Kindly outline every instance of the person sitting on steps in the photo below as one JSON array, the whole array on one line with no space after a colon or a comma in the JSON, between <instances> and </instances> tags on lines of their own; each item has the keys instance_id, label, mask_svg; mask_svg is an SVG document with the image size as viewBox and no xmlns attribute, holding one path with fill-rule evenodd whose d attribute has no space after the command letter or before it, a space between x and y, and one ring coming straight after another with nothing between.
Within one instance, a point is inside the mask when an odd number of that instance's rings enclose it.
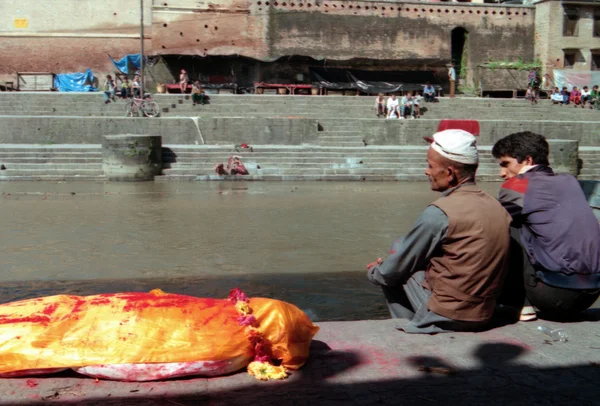
<instances>
[{"instance_id":1,"label":"person sitting on steps","mask_svg":"<svg viewBox=\"0 0 600 406\"><path fill-rule=\"evenodd\" d=\"M105 104L109 104L111 101L111 99L114 103L115 99L116 89L116 85L111 75L107 75L104 83L103 90Z\"/></svg>"},{"instance_id":2,"label":"person sitting on steps","mask_svg":"<svg viewBox=\"0 0 600 406\"><path fill-rule=\"evenodd\" d=\"M562 89L561 94L563 97L563 101L562 105L568 105L570 100L570 93L565 85Z\"/></svg>"},{"instance_id":3,"label":"person sitting on steps","mask_svg":"<svg viewBox=\"0 0 600 406\"><path fill-rule=\"evenodd\" d=\"M420 118L420 110L421 96L420 96L418 91L415 91L415 93L413 99L413 103L414 117L416 118Z\"/></svg>"},{"instance_id":4,"label":"person sitting on steps","mask_svg":"<svg viewBox=\"0 0 600 406\"><path fill-rule=\"evenodd\" d=\"M414 120L414 99L411 92L410 91L406 93L406 95L402 98L401 105L401 114L400 119L405 119L407 111L410 111L410 118Z\"/></svg>"},{"instance_id":5,"label":"person sitting on steps","mask_svg":"<svg viewBox=\"0 0 600 406\"><path fill-rule=\"evenodd\" d=\"M182 69L179 78L179 85L181 93L184 94L186 93L189 80L187 73L184 69Z\"/></svg>"},{"instance_id":6,"label":"person sitting on steps","mask_svg":"<svg viewBox=\"0 0 600 406\"><path fill-rule=\"evenodd\" d=\"M423 95L425 103L426 102L434 102L435 100L436 93L435 88L429 83L431 82L427 82L423 90Z\"/></svg>"},{"instance_id":7,"label":"person sitting on steps","mask_svg":"<svg viewBox=\"0 0 600 406\"><path fill-rule=\"evenodd\" d=\"M530 101L531 105L537 104L537 100L536 95L532 86L529 86L527 90L526 89L525 98L526 100Z\"/></svg>"},{"instance_id":8,"label":"person sitting on steps","mask_svg":"<svg viewBox=\"0 0 600 406\"><path fill-rule=\"evenodd\" d=\"M575 108L579 105L581 104L581 93L576 85L570 93L569 98L569 102L572 103Z\"/></svg>"},{"instance_id":9,"label":"person sitting on steps","mask_svg":"<svg viewBox=\"0 0 600 406\"><path fill-rule=\"evenodd\" d=\"M590 106L592 104L591 101L591 93L588 87L589 86L584 86L581 92L581 107L584 108L587 102L590 102Z\"/></svg>"},{"instance_id":10,"label":"person sitting on steps","mask_svg":"<svg viewBox=\"0 0 600 406\"><path fill-rule=\"evenodd\" d=\"M141 96L141 90L140 77L139 75L135 75L133 80L131 86L133 92L133 96L136 98L140 98Z\"/></svg>"},{"instance_id":11,"label":"person sitting on steps","mask_svg":"<svg viewBox=\"0 0 600 406\"><path fill-rule=\"evenodd\" d=\"M427 140L431 143L427 153L427 168L424 173L429 179L433 191L440 192L441 196L424 210L409 233L393 243L388 258L367 265L369 281L381 287L392 317L409 319L409 323L397 328L409 333L439 333L459 331L478 331L486 328L493 315L506 272L506 261L510 243L509 232L510 216L497 200L480 189L474 182L479 160L475 136L463 130L452 129L439 132Z\"/></svg>"},{"instance_id":12,"label":"person sitting on steps","mask_svg":"<svg viewBox=\"0 0 600 406\"><path fill-rule=\"evenodd\" d=\"M558 88L559 87L555 87L552 94L551 95L551 100L553 104L557 104L562 105L564 101L563 99L563 95L560 92Z\"/></svg>"},{"instance_id":13,"label":"person sitting on steps","mask_svg":"<svg viewBox=\"0 0 600 406\"><path fill-rule=\"evenodd\" d=\"M520 310L520 321L536 320L538 314L544 318L559 320L572 320L589 307L600 297L600 226L586 199L583 191L576 178L568 174L555 174L549 165L549 145L544 136L530 132L518 132L504 137L493 146L492 153L499 163L501 177L505 179L497 197L512 218L510 231L512 239L509 261L509 272L505 285L502 303Z\"/></svg>"},{"instance_id":14,"label":"person sitting on steps","mask_svg":"<svg viewBox=\"0 0 600 406\"><path fill-rule=\"evenodd\" d=\"M121 98L127 98L131 97L131 83L130 83L128 78L126 77L125 77L121 85Z\"/></svg>"},{"instance_id":15,"label":"person sitting on steps","mask_svg":"<svg viewBox=\"0 0 600 406\"><path fill-rule=\"evenodd\" d=\"M400 116L399 106L399 102L396 97L393 93L387 101L387 109L388 113L387 117L388 119L393 118L399 118Z\"/></svg>"},{"instance_id":16,"label":"person sitting on steps","mask_svg":"<svg viewBox=\"0 0 600 406\"><path fill-rule=\"evenodd\" d=\"M194 107L197 104L205 104L205 99L206 97L205 92L200 83L197 79L193 84L192 87L192 102Z\"/></svg>"},{"instance_id":17,"label":"person sitting on steps","mask_svg":"<svg viewBox=\"0 0 600 406\"><path fill-rule=\"evenodd\" d=\"M383 93L379 93L377 97L376 98L376 106L377 116L379 119L382 115L384 118L387 114L386 104L385 99Z\"/></svg>"}]
</instances>

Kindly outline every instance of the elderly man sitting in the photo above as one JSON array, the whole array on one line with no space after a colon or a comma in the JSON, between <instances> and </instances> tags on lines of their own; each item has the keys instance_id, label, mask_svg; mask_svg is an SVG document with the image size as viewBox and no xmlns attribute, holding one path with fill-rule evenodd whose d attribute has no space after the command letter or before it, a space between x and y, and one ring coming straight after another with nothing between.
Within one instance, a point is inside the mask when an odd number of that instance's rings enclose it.
<instances>
[{"instance_id":1,"label":"elderly man sitting","mask_svg":"<svg viewBox=\"0 0 600 406\"><path fill-rule=\"evenodd\" d=\"M506 261L510 243L509 228L511 218L498 201L475 185L475 174L479 163L475 137L464 130L446 130L433 135L427 155L428 166L425 172L429 179L432 190L441 192L442 196L425 209L410 232L393 243L388 258L368 265L368 280L382 288L392 317L411 319L402 329L408 333L436 333L458 331L475 331L484 329L493 316L497 298L501 290L506 271Z\"/></svg>"}]
</instances>

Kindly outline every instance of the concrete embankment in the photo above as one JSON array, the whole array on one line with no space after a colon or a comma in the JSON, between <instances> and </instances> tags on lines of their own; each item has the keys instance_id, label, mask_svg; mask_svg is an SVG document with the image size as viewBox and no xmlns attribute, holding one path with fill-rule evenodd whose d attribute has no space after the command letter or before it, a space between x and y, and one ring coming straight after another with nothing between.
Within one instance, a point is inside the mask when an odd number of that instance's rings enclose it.
<instances>
[{"instance_id":1,"label":"concrete embankment","mask_svg":"<svg viewBox=\"0 0 600 406\"><path fill-rule=\"evenodd\" d=\"M480 179L497 180L497 168L488 151L497 140L509 133L528 130L541 133L550 139L577 141L579 145L579 157L583 164L580 179L600 179L600 141L595 130L600 115L596 110L563 108L542 101L539 105L532 106L521 100L507 99L440 99L439 103L423 104L424 118L417 120L387 120L374 118L372 97L336 97L232 95L213 96L210 105L192 106L188 96L172 95L154 95L162 109L162 118L122 118L125 102L104 105L98 94L44 94L8 93L0 95L0 156L1 180L48 179L90 179L101 175L89 159L81 166L71 159L78 153L77 145L102 144L102 136L123 134L160 135L170 157L161 180L192 180L223 179L214 176L214 165L224 161L235 152L234 144L247 143L255 147L254 154L240 153L248 161L252 180L424 180L422 164L424 147L423 136L429 136L438 129L443 119L477 119L481 129L478 142L483 158L479 173ZM73 145L73 151L58 148L52 153L45 151L49 145ZM567 164L572 173L573 164Z\"/></svg>"},{"instance_id":2,"label":"concrete embankment","mask_svg":"<svg viewBox=\"0 0 600 406\"><path fill-rule=\"evenodd\" d=\"M435 404L460 405L532 405L549 404L572 405L596 404L600 395L600 327L592 321L562 324L542 321L503 326L483 333L458 333L433 335L410 335L396 330L399 320L336 322L319 323L321 329L313 342L308 363L284 381L261 382L243 372L224 377L207 379L194 377L167 381L136 383L103 381L70 374L61 374L44 378L0 379L0 405L70 404L85 405L317 405L412 405ZM554 342L536 329L539 324L553 329L563 327L570 339L566 342ZM598 313L589 312L588 320L597 320Z\"/></svg>"},{"instance_id":3,"label":"concrete embankment","mask_svg":"<svg viewBox=\"0 0 600 406\"><path fill-rule=\"evenodd\" d=\"M266 145L298 145L305 144L320 145L322 141L328 141L327 146L357 146L346 145L346 141L357 141L354 137L358 136L370 145L423 145L423 136L429 136L437 131L440 120L434 119L406 120L349 119L281 118L229 117L171 117L147 119L143 118L56 116L0 116L0 143L63 144L99 144L103 135L124 134L161 135L164 143L173 144L219 145L244 143ZM599 146L600 142L595 128L596 122L523 121L479 120L481 131L478 141L480 145L492 145L501 138L513 132L530 131L543 134L549 139L567 139L579 141L581 146ZM337 130L342 125L350 126L352 130Z\"/></svg>"}]
</instances>

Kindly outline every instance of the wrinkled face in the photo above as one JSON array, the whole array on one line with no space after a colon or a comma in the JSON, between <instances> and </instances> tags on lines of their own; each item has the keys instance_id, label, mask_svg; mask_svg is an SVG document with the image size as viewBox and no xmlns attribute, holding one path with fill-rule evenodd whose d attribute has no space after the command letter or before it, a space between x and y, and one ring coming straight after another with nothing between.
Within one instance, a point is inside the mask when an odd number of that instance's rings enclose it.
<instances>
[{"instance_id":1,"label":"wrinkled face","mask_svg":"<svg viewBox=\"0 0 600 406\"><path fill-rule=\"evenodd\" d=\"M427 168L425 171L425 175L429 178L431 190L442 192L449 188L452 177L448 170L447 161L436 151L430 147L427 153Z\"/></svg>"},{"instance_id":2,"label":"wrinkled face","mask_svg":"<svg viewBox=\"0 0 600 406\"><path fill-rule=\"evenodd\" d=\"M512 157L507 156L503 156L499 158L500 171L500 175L503 179L507 180L519 174L522 168L528 165L533 165L531 157L528 157L520 163L519 163L517 159Z\"/></svg>"}]
</instances>

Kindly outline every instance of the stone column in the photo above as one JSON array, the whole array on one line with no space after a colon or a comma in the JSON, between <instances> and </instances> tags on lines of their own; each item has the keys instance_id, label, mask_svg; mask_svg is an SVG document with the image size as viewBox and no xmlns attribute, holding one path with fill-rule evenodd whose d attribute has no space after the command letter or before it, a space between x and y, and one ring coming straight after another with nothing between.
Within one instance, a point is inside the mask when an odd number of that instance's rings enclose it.
<instances>
[{"instance_id":1,"label":"stone column","mask_svg":"<svg viewBox=\"0 0 600 406\"><path fill-rule=\"evenodd\" d=\"M161 174L162 168L162 141L161 136L140 135L130 134L124 134L122 135L108 135L103 137L102 149L103 155L103 168L104 174L110 181L147 181L154 180L154 177Z\"/></svg>"},{"instance_id":2,"label":"stone column","mask_svg":"<svg viewBox=\"0 0 600 406\"><path fill-rule=\"evenodd\" d=\"M579 142L575 140L548 140L550 148L550 157L549 155L550 165L556 173L568 173L574 176L577 176L580 168L578 150Z\"/></svg>"}]
</instances>

